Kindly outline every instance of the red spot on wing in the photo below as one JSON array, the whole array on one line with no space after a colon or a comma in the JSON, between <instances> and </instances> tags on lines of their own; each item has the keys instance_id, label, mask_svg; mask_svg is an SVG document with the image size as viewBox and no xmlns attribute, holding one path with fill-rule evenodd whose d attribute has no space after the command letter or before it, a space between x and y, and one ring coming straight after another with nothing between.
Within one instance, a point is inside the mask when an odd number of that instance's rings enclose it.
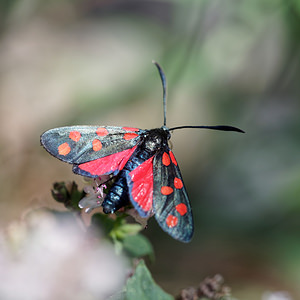
<instances>
[{"instance_id":1,"label":"red spot on wing","mask_svg":"<svg viewBox=\"0 0 300 300\"><path fill-rule=\"evenodd\" d=\"M168 186L162 186L161 189L161 193L164 195L169 195L173 192L173 188L172 188Z\"/></svg>"},{"instance_id":2,"label":"red spot on wing","mask_svg":"<svg viewBox=\"0 0 300 300\"><path fill-rule=\"evenodd\" d=\"M98 151L102 149L102 144L100 140L96 139L94 139L92 143L93 149L94 151Z\"/></svg>"},{"instance_id":3,"label":"red spot on wing","mask_svg":"<svg viewBox=\"0 0 300 300\"><path fill-rule=\"evenodd\" d=\"M80 132L76 131L71 131L69 135L69 138L76 142L78 142L80 140L81 136Z\"/></svg>"},{"instance_id":4,"label":"red spot on wing","mask_svg":"<svg viewBox=\"0 0 300 300\"><path fill-rule=\"evenodd\" d=\"M123 138L126 140L129 140L134 138L138 136L138 134L134 133L125 133Z\"/></svg>"},{"instance_id":5,"label":"red spot on wing","mask_svg":"<svg viewBox=\"0 0 300 300\"><path fill-rule=\"evenodd\" d=\"M59 146L58 147L58 152L59 154L64 156L70 153L71 149L68 143L66 142L64 143Z\"/></svg>"},{"instance_id":6,"label":"red spot on wing","mask_svg":"<svg viewBox=\"0 0 300 300\"><path fill-rule=\"evenodd\" d=\"M108 130L107 129L103 127L99 127L98 129L97 127L96 134L99 136L104 136L108 135Z\"/></svg>"},{"instance_id":7,"label":"red spot on wing","mask_svg":"<svg viewBox=\"0 0 300 300\"><path fill-rule=\"evenodd\" d=\"M174 165L175 164L177 167L177 162L174 155L171 150L169 152L171 159Z\"/></svg>"},{"instance_id":8,"label":"red spot on wing","mask_svg":"<svg viewBox=\"0 0 300 300\"><path fill-rule=\"evenodd\" d=\"M165 152L164 151L162 158L162 162L165 166L169 166L170 162L170 158L168 154Z\"/></svg>"},{"instance_id":9,"label":"red spot on wing","mask_svg":"<svg viewBox=\"0 0 300 300\"><path fill-rule=\"evenodd\" d=\"M170 214L166 219L166 223L169 228L172 228L176 226L178 222L178 218L175 216Z\"/></svg>"},{"instance_id":10,"label":"red spot on wing","mask_svg":"<svg viewBox=\"0 0 300 300\"><path fill-rule=\"evenodd\" d=\"M147 213L152 209L153 197L153 156L147 160L133 170L129 174L132 182L131 195L133 201L138 204L138 205L143 211Z\"/></svg>"},{"instance_id":11,"label":"red spot on wing","mask_svg":"<svg viewBox=\"0 0 300 300\"><path fill-rule=\"evenodd\" d=\"M183 183L181 179L176 177L174 179L174 185L176 189L181 189L183 187Z\"/></svg>"},{"instance_id":12,"label":"red spot on wing","mask_svg":"<svg viewBox=\"0 0 300 300\"><path fill-rule=\"evenodd\" d=\"M91 161L78 165L79 169L83 170L91 174L92 175L97 175L110 174L117 170L122 170L124 166L136 148L136 146L134 147L126 150L113 154Z\"/></svg>"},{"instance_id":13,"label":"red spot on wing","mask_svg":"<svg viewBox=\"0 0 300 300\"><path fill-rule=\"evenodd\" d=\"M176 205L176 207L175 207L178 213L182 216L186 214L187 212L187 206L183 203L179 203L181 204Z\"/></svg>"},{"instance_id":14,"label":"red spot on wing","mask_svg":"<svg viewBox=\"0 0 300 300\"><path fill-rule=\"evenodd\" d=\"M139 131L139 129L138 128L128 127L122 127L123 130L130 131Z\"/></svg>"}]
</instances>

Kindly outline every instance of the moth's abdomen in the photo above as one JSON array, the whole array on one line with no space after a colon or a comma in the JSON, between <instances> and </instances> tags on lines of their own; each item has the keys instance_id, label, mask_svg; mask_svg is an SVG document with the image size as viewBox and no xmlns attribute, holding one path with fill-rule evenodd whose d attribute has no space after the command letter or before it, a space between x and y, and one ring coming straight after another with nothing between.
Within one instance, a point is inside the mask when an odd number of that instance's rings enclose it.
<instances>
[{"instance_id":1,"label":"moth's abdomen","mask_svg":"<svg viewBox=\"0 0 300 300\"><path fill-rule=\"evenodd\" d=\"M113 213L122 207L123 207L129 204L128 191L127 185L126 178L125 176L119 176L117 180L114 184L105 198L102 204L103 210L103 212L107 214L109 213Z\"/></svg>"}]
</instances>

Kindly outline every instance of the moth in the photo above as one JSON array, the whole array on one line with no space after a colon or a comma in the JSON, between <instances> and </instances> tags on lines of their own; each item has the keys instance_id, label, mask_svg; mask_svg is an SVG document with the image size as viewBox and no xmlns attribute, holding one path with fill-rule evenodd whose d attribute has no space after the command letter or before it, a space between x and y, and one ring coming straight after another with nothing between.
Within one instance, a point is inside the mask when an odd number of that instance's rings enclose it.
<instances>
[{"instance_id":1,"label":"moth","mask_svg":"<svg viewBox=\"0 0 300 300\"><path fill-rule=\"evenodd\" d=\"M163 92L164 125L162 127L148 130L123 126L70 126L51 129L41 134L41 145L53 156L65 162L73 164L73 172L79 175L96 178L102 175L110 175L116 179L102 204L104 214L113 213L130 202L141 217L148 217L153 214L161 228L175 239L185 243L190 241L194 231L192 211L188 196L177 161L168 143L171 137L171 131L187 128L198 128L228 131L245 132L238 128L224 125L210 126L182 126L170 128L166 127L166 77L158 62L153 62L157 68L162 82Z\"/></svg>"}]
</instances>

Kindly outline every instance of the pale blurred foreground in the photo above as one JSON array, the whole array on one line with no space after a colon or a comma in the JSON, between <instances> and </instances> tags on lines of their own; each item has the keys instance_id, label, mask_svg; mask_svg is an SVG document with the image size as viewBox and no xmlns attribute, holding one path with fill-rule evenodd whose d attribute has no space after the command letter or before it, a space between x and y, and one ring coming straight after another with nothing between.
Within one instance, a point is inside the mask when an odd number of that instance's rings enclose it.
<instances>
[{"instance_id":1,"label":"pale blurred foreground","mask_svg":"<svg viewBox=\"0 0 300 300\"><path fill-rule=\"evenodd\" d=\"M78 300L103 299L116 292L120 291L125 282L127 270L125 257L115 255L114 247L103 240L95 239L85 233L81 226L68 216L56 217L52 214L45 211L31 212L24 221L12 223L8 229L0 237L0 299L14 300L21 299L39 300L66 299Z\"/></svg>"}]
</instances>

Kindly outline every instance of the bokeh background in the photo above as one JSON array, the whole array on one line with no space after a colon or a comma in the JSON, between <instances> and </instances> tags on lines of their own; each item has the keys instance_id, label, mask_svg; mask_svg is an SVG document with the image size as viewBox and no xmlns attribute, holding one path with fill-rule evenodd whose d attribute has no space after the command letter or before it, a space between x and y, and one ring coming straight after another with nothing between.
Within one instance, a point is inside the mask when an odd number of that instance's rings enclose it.
<instances>
[{"instance_id":1,"label":"bokeh background","mask_svg":"<svg viewBox=\"0 0 300 300\"><path fill-rule=\"evenodd\" d=\"M299 153L300 139L299 97L300 87L300 0L197 0L193 1L83 0L70 1L12 0L0 0L0 7L0 160L1 164L0 179L0 224L3 228L30 208L40 206L55 207L50 191L53 182L75 180L80 184L82 180L71 172L71 167L51 157L40 146L39 135L49 128L78 124L120 125L147 128L161 127L162 123L162 93L159 75L151 62L153 58L163 66L168 82L167 126L228 124L242 128L247 134L198 130L174 131L172 138L173 149L179 162L192 205L195 221L195 233L191 244L182 244L173 240L159 229L155 221L150 221L146 234L154 245L156 261L149 266L156 281L169 293L176 294L182 288L197 284L205 277L220 273L232 289L234 297L245 300L260 299L269 291L287 291L293 299L300 299L300 157Z\"/></svg>"}]
</instances>

